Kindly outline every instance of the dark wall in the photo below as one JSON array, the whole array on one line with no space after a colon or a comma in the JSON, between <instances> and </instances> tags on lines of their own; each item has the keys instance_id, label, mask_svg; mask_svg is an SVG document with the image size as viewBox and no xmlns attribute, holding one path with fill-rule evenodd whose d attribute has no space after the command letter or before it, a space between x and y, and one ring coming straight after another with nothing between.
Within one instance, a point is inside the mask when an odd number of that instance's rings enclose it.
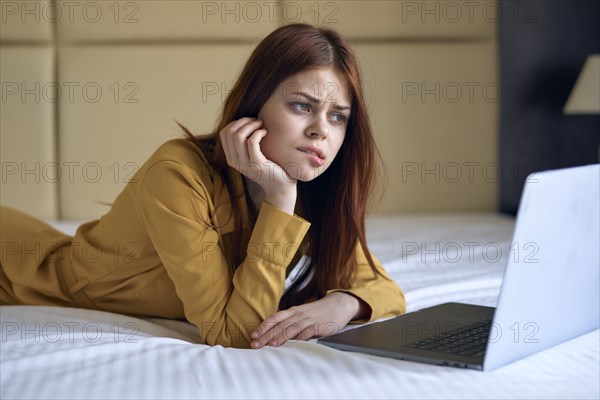
<instances>
[{"instance_id":1,"label":"dark wall","mask_svg":"<svg viewBox=\"0 0 600 400\"><path fill-rule=\"evenodd\" d=\"M600 144L600 115L564 115L562 109L589 53L600 53L600 0L547 0L527 1L499 0L502 13L499 20L500 78L502 94L500 108L500 161L501 165L500 212L516 214L522 189L528 173L535 171L598 163L598 148Z\"/></svg>"}]
</instances>

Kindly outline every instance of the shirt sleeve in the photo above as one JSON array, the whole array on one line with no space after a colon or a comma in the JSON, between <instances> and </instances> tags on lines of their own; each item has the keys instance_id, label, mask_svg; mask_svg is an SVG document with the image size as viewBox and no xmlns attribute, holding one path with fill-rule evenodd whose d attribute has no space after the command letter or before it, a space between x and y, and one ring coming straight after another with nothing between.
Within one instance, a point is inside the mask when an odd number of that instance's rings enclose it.
<instances>
[{"instance_id":1,"label":"shirt sleeve","mask_svg":"<svg viewBox=\"0 0 600 400\"><path fill-rule=\"evenodd\" d=\"M332 292L339 291L351 294L362 300L370 307L371 313L369 319L359 320L352 320L351 323L364 323L373 321L377 319L393 317L402 314L406 312L406 304L404 294L400 288L387 274L383 266L376 256L370 253L376 268L381 274L375 274L370 266L360 243L357 243L356 249L357 265L357 272L349 289L332 289L327 291L326 295Z\"/></svg>"},{"instance_id":2,"label":"shirt sleeve","mask_svg":"<svg viewBox=\"0 0 600 400\"><path fill-rule=\"evenodd\" d=\"M197 178L191 169L178 162L163 160L150 167L141 182L138 202L139 217L183 304L186 318L199 329L200 337L208 344L229 347L249 347L251 333L261 322L277 311L279 302L284 290L286 269L295 250L302 241L310 225L307 221L263 202L248 244L246 257L232 276L219 242L219 234L209 223L212 201L206 188Z\"/></svg>"}]
</instances>

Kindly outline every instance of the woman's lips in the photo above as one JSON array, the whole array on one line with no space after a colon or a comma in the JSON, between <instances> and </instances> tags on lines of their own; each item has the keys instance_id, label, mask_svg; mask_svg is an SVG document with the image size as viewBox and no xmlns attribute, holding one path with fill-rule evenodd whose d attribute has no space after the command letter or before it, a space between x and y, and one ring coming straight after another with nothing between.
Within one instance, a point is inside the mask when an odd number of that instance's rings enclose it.
<instances>
[{"instance_id":1,"label":"woman's lips","mask_svg":"<svg viewBox=\"0 0 600 400\"><path fill-rule=\"evenodd\" d=\"M307 153L306 150L298 149L299 151L304 153L309 158L312 165L317 167L321 167L323 166L325 161L314 153Z\"/></svg>"},{"instance_id":2,"label":"woman's lips","mask_svg":"<svg viewBox=\"0 0 600 400\"><path fill-rule=\"evenodd\" d=\"M318 156L319 158L324 159L325 159L325 155L321 149L315 146L309 145L311 146L307 146L298 148L298 150L311 154L314 154Z\"/></svg>"}]
</instances>

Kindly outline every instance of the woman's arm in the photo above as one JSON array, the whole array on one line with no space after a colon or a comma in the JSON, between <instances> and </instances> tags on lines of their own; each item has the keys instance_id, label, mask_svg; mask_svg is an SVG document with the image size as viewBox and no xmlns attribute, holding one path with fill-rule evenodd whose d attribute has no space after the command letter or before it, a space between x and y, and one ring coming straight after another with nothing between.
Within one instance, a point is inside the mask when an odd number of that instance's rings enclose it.
<instances>
[{"instance_id":1,"label":"woman's arm","mask_svg":"<svg viewBox=\"0 0 600 400\"><path fill-rule=\"evenodd\" d=\"M361 246L358 243L356 247L357 265L357 273L349 289L333 289L326 292L326 295L338 292L348 293L360 299L365 303L369 310L366 316L364 314L353 318L352 323L361 323L370 322L377 319L390 317L405 313L406 309L406 304L403 292L397 284L389 277L382 264L373 253L370 253L376 268L381 274L375 275L368 262Z\"/></svg>"},{"instance_id":2,"label":"woman's arm","mask_svg":"<svg viewBox=\"0 0 600 400\"><path fill-rule=\"evenodd\" d=\"M246 258L232 276L225 256L221 251L218 232L207 224L210 219L212 200L204 184L198 180L198 172L178 162L165 160L152 165L140 182L138 205L139 216L166 271L174 284L177 295L182 301L186 318L198 327L201 337L207 344L240 347L249 347L251 333L259 324L276 311L284 289L285 273L295 249L302 241L310 225L307 221L283 211L267 203L263 203L248 244Z\"/></svg>"},{"instance_id":3,"label":"woman's arm","mask_svg":"<svg viewBox=\"0 0 600 400\"><path fill-rule=\"evenodd\" d=\"M255 349L267 345L280 346L288 340L304 340L314 337L328 336L337 332L346 326L349 322L358 323L370 322L376 319L395 316L404 313L406 309L404 294L395 282L389 278L380 261L371 253L376 267L384 276L375 275L367 261L361 246L357 245L356 251L357 261L357 273L349 289L330 289L322 299L278 312L268 318L253 332L251 337L256 340L250 345Z\"/></svg>"}]
</instances>

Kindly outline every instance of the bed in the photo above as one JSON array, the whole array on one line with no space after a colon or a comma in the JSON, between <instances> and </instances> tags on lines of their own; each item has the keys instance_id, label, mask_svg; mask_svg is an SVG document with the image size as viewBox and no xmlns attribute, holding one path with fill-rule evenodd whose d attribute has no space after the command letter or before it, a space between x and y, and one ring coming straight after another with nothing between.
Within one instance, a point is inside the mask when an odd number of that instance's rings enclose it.
<instances>
[{"instance_id":1,"label":"bed","mask_svg":"<svg viewBox=\"0 0 600 400\"><path fill-rule=\"evenodd\" d=\"M491 372L484 372L423 364L331 349L313 341L289 341L281 347L256 350L234 349L200 344L195 327L187 322L154 318L140 318L112 313L64 307L20 306L2 306L1 311L2 336L0 358L0 399L122 399L261 398L437 398L479 398L598 399L600 395L600 336L597 330ZM408 312L448 301L495 306L514 225L513 217L491 213L445 213L441 214L384 215L368 217L367 234L370 249L382 262L391 276L405 291ZM77 222L50 222L56 227L68 233L74 233Z\"/></svg>"}]
</instances>

